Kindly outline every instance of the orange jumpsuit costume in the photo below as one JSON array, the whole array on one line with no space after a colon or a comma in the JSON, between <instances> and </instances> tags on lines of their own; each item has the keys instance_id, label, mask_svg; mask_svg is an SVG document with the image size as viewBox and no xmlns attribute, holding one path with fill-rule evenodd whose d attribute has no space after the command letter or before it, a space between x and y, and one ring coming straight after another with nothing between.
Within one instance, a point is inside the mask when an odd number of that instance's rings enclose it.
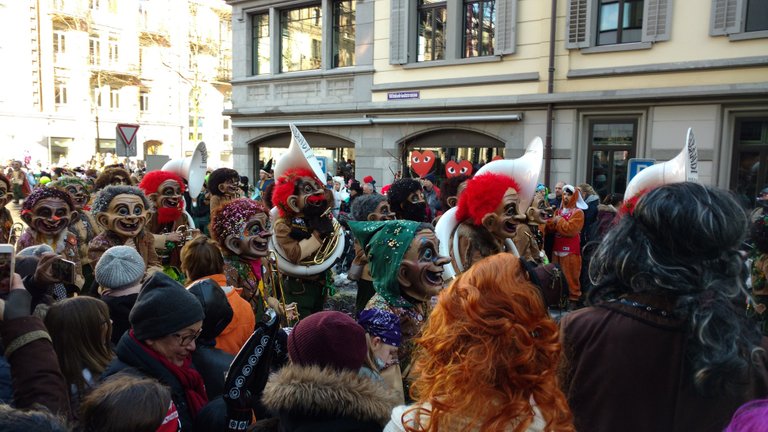
<instances>
[{"instance_id":1,"label":"orange jumpsuit costume","mask_svg":"<svg viewBox=\"0 0 768 432\"><path fill-rule=\"evenodd\" d=\"M547 230L555 233L552 262L559 264L565 276L569 286L569 297L571 301L577 301L581 298L580 276L582 260L581 254L580 235L585 219L583 211L576 206L579 198L579 193L576 189L573 196L567 205L564 200L554 216L560 216L556 223L552 220L547 222Z\"/></svg>"}]
</instances>

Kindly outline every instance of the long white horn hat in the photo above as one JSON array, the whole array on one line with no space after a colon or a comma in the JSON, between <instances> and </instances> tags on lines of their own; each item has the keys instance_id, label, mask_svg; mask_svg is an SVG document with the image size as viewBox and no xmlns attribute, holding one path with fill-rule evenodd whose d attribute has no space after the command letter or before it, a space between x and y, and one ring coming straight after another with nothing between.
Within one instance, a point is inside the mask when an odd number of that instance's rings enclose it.
<instances>
[{"instance_id":1,"label":"long white horn hat","mask_svg":"<svg viewBox=\"0 0 768 432\"><path fill-rule=\"evenodd\" d=\"M627 186L624 196L626 201L645 191L666 184L689 181L698 181L698 154L695 139L692 128L687 129L685 145L681 152L674 158L666 162L656 164L644 169L634 176Z\"/></svg>"},{"instance_id":2,"label":"long white horn hat","mask_svg":"<svg viewBox=\"0 0 768 432\"><path fill-rule=\"evenodd\" d=\"M325 175L322 170L321 165L307 141L293 123L289 124L292 136L288 151L281 156L276 162L273 170L275 179L281 177L287 170L295 168L306 168L313 172L321 183L325 185Z\"/></svg>"},{"instance_id":3,"label":"long white horn hat","mask_svg":"<svg viewBox=\"0 0 768 432\"><path fill-rule=\"evenodd\" d=\"M518 195L520 199L520 208L525 210L530 204L534 195L542 165L543 159L543 140L539 137L535 137L527 146L524 155L516 159L505 159L492 161L486 164L477 171L473 176L478 176L489 172L507 176L513 178L520 188Z\"/></svg>"}]
</instances>

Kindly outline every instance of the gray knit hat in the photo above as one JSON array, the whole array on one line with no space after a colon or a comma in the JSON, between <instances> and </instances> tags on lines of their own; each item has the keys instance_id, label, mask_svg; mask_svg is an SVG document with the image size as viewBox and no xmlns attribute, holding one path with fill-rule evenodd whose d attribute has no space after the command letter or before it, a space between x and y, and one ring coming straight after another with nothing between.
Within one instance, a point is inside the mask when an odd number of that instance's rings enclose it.
<instances>
[{"instance_id":1,"label":"gray knit hat","mask_svg":"<svg viewBox=\"0 0 768 432\"><path fill-rule=\"evenodd\" d=\"M113 290L119 290L128 288L137 284L140 282L145 273L145 264L142 258L136 249L130 246L115 246L108 249L99 260L95 269L95 279L101 287Z\"/></svg>"},{"instance_id":2,"label":"gray knit hat","mask_svg":"<svg viewBox=\"0 0 768 432\"><path fill-rule=\"evenodd\" d=\"M150 279L145 282L129 315L129 320L135 336L138 340L157 339L171 334L204 319L204 313L202 305L194 295L186 290L181 284L162 272L156 272Z\"/></svg>"}]
</instances>

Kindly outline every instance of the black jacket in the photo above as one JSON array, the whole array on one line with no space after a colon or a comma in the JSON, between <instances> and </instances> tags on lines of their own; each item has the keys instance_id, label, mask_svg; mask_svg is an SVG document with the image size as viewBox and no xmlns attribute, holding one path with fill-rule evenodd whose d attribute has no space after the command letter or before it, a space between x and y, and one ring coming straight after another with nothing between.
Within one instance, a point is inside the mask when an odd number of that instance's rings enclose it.
<instances>
[{"instance_id":1,"label":"black jacket","mask_svg":"<svg viewBox=\"0 0 768 432\"><path fill-rule=\"evenodd\" d=\"M113 344L117 345L125 332L130 329L129 314L137 299L138 293L124 296L115 297L111 296L103 296L102 299L108 306L112 323L112 335L111 339Z\"/></svg>"},{"instance_id":2,"label":"black jacket","mask_svg":"<svg viewBox=\"0 0 768 432\"><path fill-rule=\"evenodd\" d=\"M197 370L202 375L205 385L208 398L210 400L222 395L224 388L224 379L234 358L234 356L213 346L205 345L201 342L198 342L196 349L193 353L192 358L192 362Z\"/></svg>"}]
</instances>

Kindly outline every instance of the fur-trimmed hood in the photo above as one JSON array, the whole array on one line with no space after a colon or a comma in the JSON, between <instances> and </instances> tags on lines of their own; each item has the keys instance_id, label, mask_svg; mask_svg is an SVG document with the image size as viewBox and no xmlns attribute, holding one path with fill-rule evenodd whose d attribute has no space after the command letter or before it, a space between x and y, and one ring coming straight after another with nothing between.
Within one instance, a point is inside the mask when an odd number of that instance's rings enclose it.
<instances>
[{"instance_id":1,"label":"fur-trimmed hood","mask_svg":"<svg viewBox=\"0 0 768 432\"><path fill-rule=\"evenodd\" d=\"M322 368L315 366L308 367L290 364L271 376L264 390L262 400L266 408L281 417L294 415L303 417L344 418L366 421L375 421L382 425L386 424L393 409L398 403L393 391L389 390L385 384L374 381L368 377L358 375L356 371L340 371L330 368Z\"/></svg>"}]
</instances>

